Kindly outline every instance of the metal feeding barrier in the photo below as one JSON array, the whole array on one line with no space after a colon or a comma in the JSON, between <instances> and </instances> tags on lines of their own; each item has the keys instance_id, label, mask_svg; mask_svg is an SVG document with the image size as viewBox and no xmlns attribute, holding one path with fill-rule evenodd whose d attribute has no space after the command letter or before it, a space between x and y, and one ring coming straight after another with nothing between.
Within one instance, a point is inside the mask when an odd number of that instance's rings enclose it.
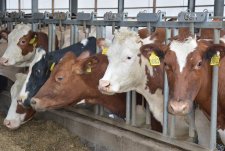
<instances>
[{"instance_id":1,"label":"metal feeding barrier","mask_svg":"<svg viewBox=\"0 0 225 151\"><path fill-rule=\"evenodd\" d=\"M42 24L48 24L49 46L49 50L51 51L55 50L55 44L56 26L70 26L70 45L79 41L79 26L82 26L86 37L88 37L91 30L91 26L96 26L96 38L106 37L106 26L111 26L113 35L116 28L123 27L128 27L131 29L136 31L140 27L147 27L150 31L154 31L155 28L166 28L166 39L165 44L169 44L171 34L172 30L174 35L178 34L178 29L184 27L189 28L192 34L194 34L195 29L208 28L214 28L214 44L219 43L220 29L224 29L225 25L223 21L213 22L212 23L213 13L206 11L200 12L184 11L179 13L177 17L177 21L164 21L167 17L165 12L151 13L142 12L138 13L135 20L128 20L128 14L123 12L123 3L119 2L118 13L106 12L104 15L103 20L97 20L97 13L87 13L81 12L77 13L74 20L71 13L56 13L52 14L47 12L43 13L38 12L37 3L32 0L32 15L21 12L17 13L18 12L9 13L4 11L0 12L0 24L7 24L8 29L12 30L14 25L20 22L31 23L34 31ZM170 126L168 126L168 113L167 108L168 104L169 92L168 82L166 72L164 72L164 87L163 124L163 135L154 132L149 129L136 127L136 91L127 92L126 103L126 122L112 120L103 116L104 112L104 107L97 105L95 107L95 115L92 115L87 111L79 109L69 108L69 110L97 119L116 126L146 136L189 150L203 150L207 149L190 142L181 141L174 139L169 139L175 137L175 126L176 118L175 116L171 116ZM214 66L213 69L212 100L211 113L211 129L210 150L214 150L216 146L217 108L218 77L218 66ZM194 109L189 116L189 121L190 125L189 130L189 138L195 138L194 117ZM146 122L147 128L151 124L150 117L150 112L148 104L146 102ZM221 9L218 9L214 16L221 15ZM217 3L216 7L221 7ZM217 2L221 4L221 1Z\"/></svg>"}]
</instances>

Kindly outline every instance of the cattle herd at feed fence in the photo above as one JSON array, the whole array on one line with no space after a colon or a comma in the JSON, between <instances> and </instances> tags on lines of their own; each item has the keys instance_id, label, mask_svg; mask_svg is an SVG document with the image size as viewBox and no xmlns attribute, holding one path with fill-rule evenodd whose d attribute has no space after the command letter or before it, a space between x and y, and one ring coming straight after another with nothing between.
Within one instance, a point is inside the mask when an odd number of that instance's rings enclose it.
<instances>
[{"instance_id":1,"label":"cattle herd at feed fence","mask_svg":"<svg viewBox=\"0 0 225 151\"><path fill-rule=\"evenodd\" d=\"M165 12L152 13L140 12L135 19L131 19L122 10L121 2L117 13L107 12L102 19L98 19L97 14L80 12L74 15L70 13L39 13L33 4L32 14L0 12L1 24L1 29L0 33L2 54L0 61L1 66L0 88L4 88L8 78L14 81L10 91L11 97L11 104L7 116L4 121L4 125L11 129L15 129L31 119L38 112L54 109L64 108L102 121L127 130L132 131L151 138L189 150L215 150L218 141L225 145L225 116L224 89L225 83L224 78L225 62L224 58L225 52L225 35L223 18L221 12L220 2L223 10L224 1L216 1L214 14L206 10L202 12L194 12L190 10L179 13L176 19L168 19ZM84 109L82 104L95 104L93 108ZM92 109L97 116L91 116ZM107 26L111 26L111 30L107 30ZM82 106L78 108L73 106ZM6 47L2 47L3 43ZM16 73L14 78L13 73Z\"/></svg>"}]
</instances>

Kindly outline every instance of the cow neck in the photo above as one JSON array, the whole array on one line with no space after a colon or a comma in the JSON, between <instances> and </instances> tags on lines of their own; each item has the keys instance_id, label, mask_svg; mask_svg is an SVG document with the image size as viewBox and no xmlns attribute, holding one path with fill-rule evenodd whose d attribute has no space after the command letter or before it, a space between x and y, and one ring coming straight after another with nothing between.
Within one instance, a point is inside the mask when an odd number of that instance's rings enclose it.
<instances>
[{"instance_id":1,"label":"cow neck","mask_svg":"<svg viewBox=\"0 0 225 151\"><path fill-rule=\"evenodd\" d=\"M205 114L207 114L207 119L208 117L210 121L211 115L211 96L212 90L211 92L212 84L212 66L209 66L208 61L205 65L206 74L203 74L202 78L203 78L201 85L201 87L197 96L196 97L195 101L199 104L200 108L204 111ZM222 96L225 95L220 93L224 93L221 90L221 89L223 86L223 84L221 84L225 82L220 82L224 79L219 77L218 92L219 92L218 96L217 121L217 128L225 129L225 114L223 110L223 100L219 99L224 97ZM222 72L221 68L220 71L221 72ZM218 74L221 75L221 74L222 73ZM222 65L221 66L222 68Z\"/></svg>"},{"instance_id":2,"label":"cow neck","mask_svg":"<svg viewBox=\"0 0 225 151\"><path fill-rule=\"evenodd\" d=\"M159 83L160 83L158 77L159 79L159 75L155 74L157 73L152 71L155 70L152 66L150 66L148 61L145 57L141 55L141 63L140 65L142 69L142 74L143 76L141 81L143 82L137 87L136 91L140 93L145 97L154 116L157 120L163 124L163 101L162 86L158 85L160 84L154 85L154 84ZM146 69L148 73L149 71L149 74L146 74ZM151 86L152 84L155 86Z\"/></svg>"}]
</instances>

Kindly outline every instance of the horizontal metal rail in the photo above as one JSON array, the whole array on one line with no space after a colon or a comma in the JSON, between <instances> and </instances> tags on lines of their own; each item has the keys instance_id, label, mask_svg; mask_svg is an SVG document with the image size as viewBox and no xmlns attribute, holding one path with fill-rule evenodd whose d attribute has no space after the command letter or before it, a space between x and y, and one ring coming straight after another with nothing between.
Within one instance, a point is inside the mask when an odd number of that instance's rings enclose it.
<instances>
[{"instance_id":1,"label":"horizontal metal rail","mask_svg":"<svg viewBox=\"0 0 225 151\"><path fill-rule=\"evenodd\" d=\"M168 137L170 136L165 136L162 134L155 131L144 128L139 128L129 125L122 121L110 119L106 117L102 116L98 116L93 114L92 115L90 111L73 107L69 107L64 109L67 111L69 111L77 113L92 118L96 120L99 120L108 124L110 124L123 129L131 131L135 133L140 134L142 135L158 141L160 141L169 145L171 145L184 149L189 150L208 151L210 150L201 146L190 142L184 141L179 140Z\"/></svg>"}]
</instances>

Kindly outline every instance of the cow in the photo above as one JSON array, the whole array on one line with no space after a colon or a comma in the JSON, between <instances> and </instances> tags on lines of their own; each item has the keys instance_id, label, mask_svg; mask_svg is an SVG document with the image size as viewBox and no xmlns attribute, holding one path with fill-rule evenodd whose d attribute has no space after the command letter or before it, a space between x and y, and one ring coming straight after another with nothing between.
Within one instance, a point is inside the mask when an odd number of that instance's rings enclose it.
<instances>
[{"instance_id":1,"label":"cow","mask_svg":"<svg viewBox=\"0 0 225 151\"><path fill-rule=\"evenodd\" d=\"M98 89L98 81L103 75L105 71L108 64L108 61L106 56L100 53L92 56L89 55L91 54L87 51L82 53L78 58L71 52L66 53L62 59L56 66L52 72L49 78L37 93L31 100L31 106L36 110L43 110L50 109L61 108L70 104L77 104L81 99L85 99L87 103L95 104L99 104L110 110L113 113L120 117L125 118L126 108L126 93L116 94L111 96L102 94ZM161 126L152 118L152 129L159 131L161 131ZM141 95L137 95L137 101L138 103L142 101ZM138 105L137 110L140 116L141 107ZM72 89L74 93L70 93ZM140 121L140 119L137 120Z\"/></svg>"},{"instance_id":2,"label":"cow","mask_svg":"<svg viewBox=\"0 0 225 151\"><path fill-rule=\"evenodd\" d=\"M23 106L19 105L17 102L17 98L24 82L26 78L27 75L22 73L17 73L16 76L16 80L12 87L11 88L10 92L11 94L11 104L6 117L4 120L4 125L10 129L16 129L20 127L20 126L28 121L32 118L36 111L31 108L27 109L23 108Z\"/></svg>"},{"instance_id":3,"label":"cow","mask_svg":"<svg viewBox=\"0 0 225 151\"><path fill-rule=\"evenodd\" d=\"M194 99L195 101L207 116L210 120L211 110L211 99L212 77L212 66L210 66L210 62L213 56L218 53L220 54L219 78L218 95L218 112L217 125L218 131L222 139L223 143L225 143L224 135L225 121L225 113L224 115L225 104L223 103L224 95L223 91L225 80L224 82L223 74L225 61L223 57L225 53L225 47L224 43L218 44L212 44L212 42L202 40L198 40L195 36L190 35L182 36L179 35L173 39L169 45L163 50L155 48L159 51L164 52L166 51L164 58L165 69L167 73L168 77L170 93L168 109L169 112L176 115L187 115L192 109ZM225 41L222 38L221 41Z\"/></svg>"},{"instance_id":4,"label":"cow","mask_svg":"<svg viewBox=\"0 0 225 151\"><path fill-rule=\"evenodd\" d=\"M23 103L24 106L30 106L30 99L37 93L40 88L48 78L55 64L59 63L58 62L63 56L66 52L71 51L76 55L80 55L83 50L89 50L92 54L96 53L96 38L92 37L83 40L82 41L65 48L60 50L48 53L47 53L42 49L40 48L36 50L36 53L34 58L29 68L28 75L26 79L22 89L19 96L20 96L18 101L22 103Z\"/></svg>"},{"instance_id":5,"label":"cow","mask_svg":"<svg viewBox=\"0 0 225 151\"><path fill-rule=\"evenodd\" d=\"M7 35L6 31L4 34L8 41L8 46L2 57L0 59L0 63L4 65L9 66L24 67L29 66L29 65L33 58L35 54L35 48L40 47L41 47L47 51L48 49L48 35L42 32L33 32L31 29L31 25L21 24L17 24L13 30ZM58 41L56 36L56 49L58 49Z\"/></svg>"}]
</instances>

